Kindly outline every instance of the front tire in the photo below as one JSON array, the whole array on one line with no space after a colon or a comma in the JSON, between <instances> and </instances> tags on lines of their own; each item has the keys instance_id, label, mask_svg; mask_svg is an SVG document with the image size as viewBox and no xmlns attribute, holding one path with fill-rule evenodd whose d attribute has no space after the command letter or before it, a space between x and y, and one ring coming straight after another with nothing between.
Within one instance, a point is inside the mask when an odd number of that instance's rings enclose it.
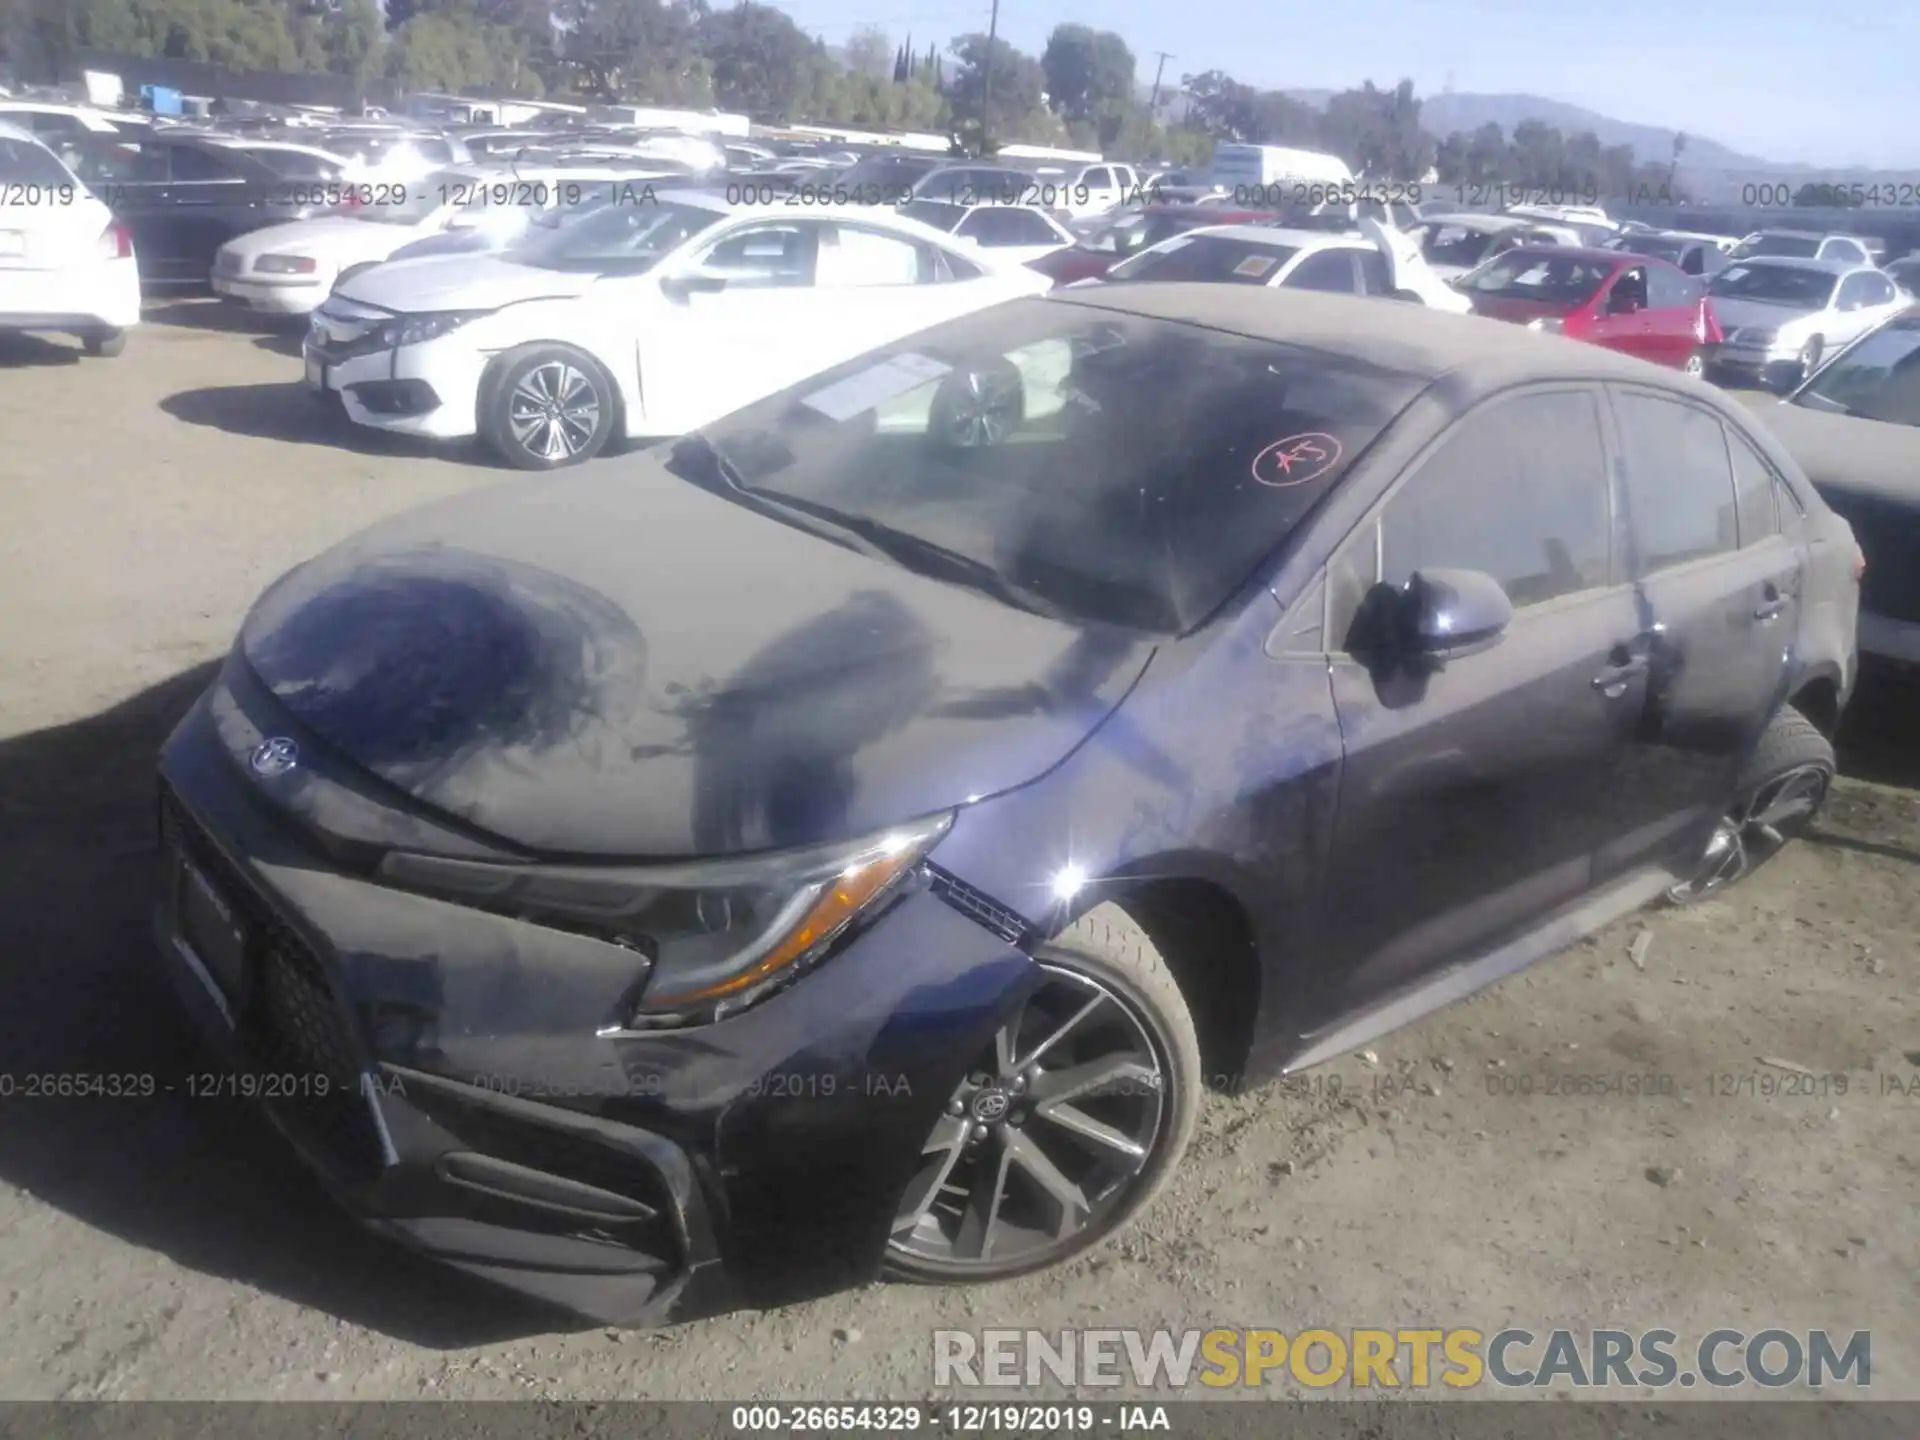
<instances>
[{"instance_id":1,"label":"front tire","mask_svg":"<svg viewBox=\"0 0 1920 1440\"><path fill-rule=\"evenodd\" d=\"M1688 356L1683 365L1683 370L1687 375L1704 380L1708 378L1707 373L1708 368L1704 351L1695 348Z\"/></svg>"},{"instance_id":2,"label":"front tire","mask_svg":"<svg viewBox=\"0 0 1920 1440\"><path fill-rule=\"evenodd\" d=\"M94 332L82 337L83 349L89 357L112 358L121 355L126 348L127 333L124 329Z\"/></svg>"},{"instance_id":3,"label":"front tire","mask_svg":"<svg viewBox=\"0 0 1920 1440\"><path fill-rule=\"evenodd\" d=\"M1714 897L1750 875L1811 824L1825 800L1837 767L1832 743L1808 717L1789 707L1774 717L1742 771L1731 807L1718 823L1695 876L1666 892L1669 902L1683 907Z\"/></svg>"},{"instance_id":4,"label":"front tire","mask_svg":"<svg viewBox=\"0 0 1920 1440\"><path fill-rule=\"evenodd\" d=\"M1197 1125L1204 1083L1194 1021L1173 975L1144 932L1117 906L1102 904L1036 952L1041 984L1009 1017L956 1092L926 1143L919 1172L901 1198L885 1260L889 1276L919 1283L958 1284L993 1281L1057 1266L1108 1239L1146 1209L1167 1187Z\"/></svg>"},{"instance_id":5,"label":"front tire","mask_svg":"<svg viewBox=\"0 0 1920 1440\"><path fill-rule=\"evenodd\" d=\"M493 452L510 465L523 470L548 471L585 462L606 447L615 425L616 393L610 377L595 360L574 348L558 344L527 346L501 356L481 385L479 430Z\"/></svg>"}]
</instances>

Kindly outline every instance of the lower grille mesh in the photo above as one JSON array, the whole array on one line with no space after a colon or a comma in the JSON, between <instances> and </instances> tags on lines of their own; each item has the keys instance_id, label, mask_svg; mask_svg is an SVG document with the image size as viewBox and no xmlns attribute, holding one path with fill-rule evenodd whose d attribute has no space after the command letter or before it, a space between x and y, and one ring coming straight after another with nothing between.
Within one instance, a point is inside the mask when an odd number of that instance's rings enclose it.
<instances>
[{"instance_id":1,"label":"lower grille mesh","mask_svg":"<svg viewBox=\"0 0 1920 1440\"><path fill-rule=\"evenodd\" d=\"M290 1127L323 1151L351 1180L371 1179L384 1167L385 1147L362 1078L364 1073L352 1035L336 1004L321 961L309 945L284 922L206 836L171 794L162 794L162 823L171 837L243 916L249 938L248 963L254 979L237 1020L240 1041L265 1103Z\"/></svg>"}]
</instances>

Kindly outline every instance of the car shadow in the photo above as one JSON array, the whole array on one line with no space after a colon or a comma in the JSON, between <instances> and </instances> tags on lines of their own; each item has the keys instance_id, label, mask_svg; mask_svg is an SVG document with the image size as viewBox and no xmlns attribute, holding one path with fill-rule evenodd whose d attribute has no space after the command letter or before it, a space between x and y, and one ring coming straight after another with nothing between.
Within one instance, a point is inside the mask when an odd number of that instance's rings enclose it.
<instances>
[{"instance_id":1,"label":"car shadow","mask_svg":"<svg viewBox=\"0 0 1920 1440\"><path fill-rule=\"evenodd\" d=\"M361 1230L328 1200L266 1123L241 1099L207 1097L191 1078L209 1067L152 953L149 925L156 888L154 756L166 735L215 673L205 664L84 719L0 742L0 955L0 1052L12 1097L0 1135L0 1179L96 1229L193 1270L245 1284L413 1344L445 1350L576 1328L579 1322L437 1266Z\"/></svg>"},{"instance_id":2,"label":"car shadow","mask_svg":"<svg viewBox=\"0 0 1920 1440\"><path fill-rule=\"evenodd\" d=\"M142 323L157 327L250 337L257 348L279 355L298 358L307 321L305 316L267 316L216 297L148 302L143 309Z\"/></svg>"},{"instance_id":3,"label":"car shadow","mask_svg":"<svg viewBox=\"0 0 1920 1440\"><path fill-rule=\"evenodd\" d=\"M177 420L242 436L318 446L370 456L410 456L481 461L477 445L440 444L358 426L348 419L337 400L322 397L297 382L211 387L178 393L161 400L160 409Z\"/></svg>"},{"instance_id":4,"label":"car shadow","mask_svg":"<svg viewBox=\"0 0 1920 1440\"><path fill-rule=\"evenodd\" d=\"M18 368L75 365L83 358L83 352L78 342L63 337L55 338L17 332L0 332L0 368Z\"/></svg>"}]
</instances>

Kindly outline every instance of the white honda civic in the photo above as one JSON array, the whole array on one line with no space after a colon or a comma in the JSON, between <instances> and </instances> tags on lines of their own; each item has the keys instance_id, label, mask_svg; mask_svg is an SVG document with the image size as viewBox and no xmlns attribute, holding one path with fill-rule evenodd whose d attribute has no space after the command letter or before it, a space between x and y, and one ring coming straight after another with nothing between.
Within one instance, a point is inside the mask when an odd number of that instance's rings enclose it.
<instances>
[{"instance_id":1,"label":"white honda civic","mask_svg":"<svg viewBox=\"0 0 1920 1440\"><path fill-rule=\"evenodd\" d=\"M929 227L884 211L801 213L776 205L736 207L707 192L662 191L648 204L610 206L503 255L440 256L389 263L350 278L314 313L304 349L307 385L340 399L353 422L386 430L446 440L480 435L501 458L520 469L545 470L584 461L615 439L680 435L844 360L949 318L1050 288L1051 280L1024 266L1000 262Z\"/></svg>"}]
</instances>

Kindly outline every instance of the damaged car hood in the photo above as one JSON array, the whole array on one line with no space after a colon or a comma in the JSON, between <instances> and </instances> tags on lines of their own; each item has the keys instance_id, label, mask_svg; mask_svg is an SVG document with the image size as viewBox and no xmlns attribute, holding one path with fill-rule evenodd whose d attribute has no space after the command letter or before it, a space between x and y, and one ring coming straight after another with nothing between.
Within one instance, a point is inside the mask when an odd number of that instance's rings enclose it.
<instances>
[{"instance_id":1,"label":"damaged car hood","mask_svg":"<svg viewBox=\"0 0 1920 1440\"><path fill-rule=\"evenodd\" d=\"M1152 657L1151 638L1057 621L799 530L674 477L649 457L560 480L543 476L505 483L390 520L291 572L263 595L242 630L241 650L252 671L305 732L423 805L534 853L685 858L842 840L1002 791L1032 780L1067 756L1120 702Z\"/></svg>"}]
</instances>

